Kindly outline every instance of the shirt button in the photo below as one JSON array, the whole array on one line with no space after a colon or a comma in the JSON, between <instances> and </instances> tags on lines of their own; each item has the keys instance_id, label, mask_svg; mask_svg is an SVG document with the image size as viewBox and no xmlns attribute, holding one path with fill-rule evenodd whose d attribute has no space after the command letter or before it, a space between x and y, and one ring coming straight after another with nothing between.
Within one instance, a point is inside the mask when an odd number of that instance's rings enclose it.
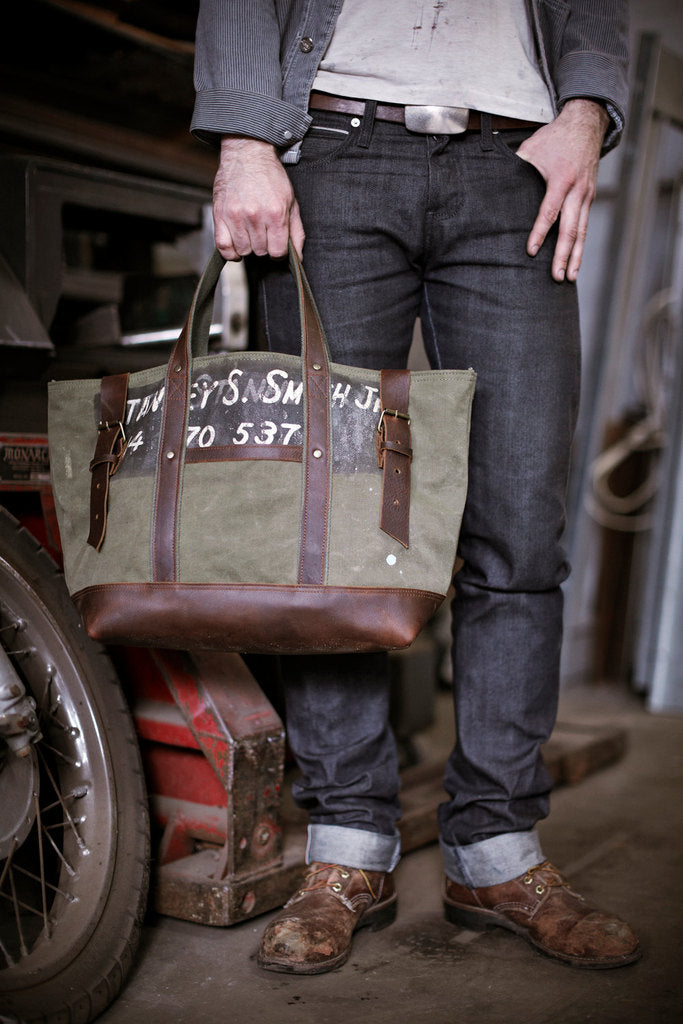
<instances>
[{"instance_id":1,"label":"shirt button","mask_svg":"<svg viewBox=\"0 0 683 1024\"><path fill-rule=\"evenodd\" d=\"M305 53L310 53L314 47L314 43L312 38L308 37L303 37L300 41L300 50Z\"/></svg>"},{"instance_id":2,"label":"shirt button","mask_svg":"<svg viewBox=\"0 0 683 1024\"><path fill-rule=\"evenodd\" d=\"M293 133L289 130L284 130L283 133L283 138L287 141L291 140L293 136Z\"/></svg>"}]
</instances>

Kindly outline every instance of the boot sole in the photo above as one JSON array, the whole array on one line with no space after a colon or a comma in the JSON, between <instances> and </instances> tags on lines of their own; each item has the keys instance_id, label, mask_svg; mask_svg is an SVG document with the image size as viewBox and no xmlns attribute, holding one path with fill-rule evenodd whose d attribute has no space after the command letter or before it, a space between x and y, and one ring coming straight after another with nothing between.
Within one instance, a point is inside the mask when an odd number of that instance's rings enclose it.
<instances>
[{"instance_id":1,"label":"boot sole","mask_svg":"<svg viewBox=\"0 0 683 1024\"><path fill-rule=\"evenodd\" d=\"M451 923L468 930L482 932L497 928L503 928L520 936L540 952L551 958L580 969L608 969L626 966L639 960L642 955L642 950L638 945L631 953L615 958L590 959L577 957L554 950L540 942L525 928L492 911L465 908L443 901L445 918Z\"/></svg>"},{"instance_id":2,"label":"boot sole","mask_svg":"<svg viewBox=\"0 0 683 1024\"><path fill-rule=\"evenodd\" d=\"M340 967L348 960L352 947L352 940L346 949L335 957L315 964L293 963L285 961L265 960L258 953L257 962L262 969L280 973L303 975L315 975L329 972ZM397 914L397 898L395 894L390 900L366 911L359 920L352 935L364 928L374 931L379 931L393 923Z\"/></svg>"}]
</instances>

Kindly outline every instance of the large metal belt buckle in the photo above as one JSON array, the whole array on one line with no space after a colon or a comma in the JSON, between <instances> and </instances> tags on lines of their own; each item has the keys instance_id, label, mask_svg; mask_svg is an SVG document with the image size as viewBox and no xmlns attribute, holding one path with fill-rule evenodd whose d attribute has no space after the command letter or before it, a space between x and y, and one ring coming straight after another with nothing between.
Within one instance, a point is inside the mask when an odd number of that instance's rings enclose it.
<instances>
[{"instance_id":1,"label":"large metal belt buckle","mask_svg":"<svg viewBox=\"0 0 683 1024\"><path fill-rule=\"evenodd\" d=\"M416 133L433 134L461 134L467 129L470 111L468 107L432 106L405 106L405 124L407 129Z\"/></svg>"}]
</instances>

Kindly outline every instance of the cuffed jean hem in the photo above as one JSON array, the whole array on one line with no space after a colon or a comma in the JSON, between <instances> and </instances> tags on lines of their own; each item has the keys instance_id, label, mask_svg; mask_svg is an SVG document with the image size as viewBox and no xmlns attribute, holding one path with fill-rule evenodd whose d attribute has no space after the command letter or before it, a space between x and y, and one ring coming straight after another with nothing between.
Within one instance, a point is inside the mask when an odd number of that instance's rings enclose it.
<instances>
[{"instance_id":1,"label":"cuffed jean hem","mask_svg":"<svg viewBox=\"0 0 683 1024\"><path fill-rule=\"evenodd\" d=\"M343 866L375 871L393 871L400 859L400 835L389 836L358 829L332 825L310 824L308 828L308 842L306 852L306 864L318 862L339 864Z\"/></svg>"},{"instance_id":2,"label":"cuffed jean hem","mask_svg":"<svg viewBox=\"0 0 683 1024\"><path fill-rule=\"evenodd\" d=\"M467 846L451 846L440 840L446 876L456 883L472 888L484 887L503 883L520 876L530 868L544 861L544 857L537 832L533 830L522 832L506 833Z\"/></svg>"}]
</instances>

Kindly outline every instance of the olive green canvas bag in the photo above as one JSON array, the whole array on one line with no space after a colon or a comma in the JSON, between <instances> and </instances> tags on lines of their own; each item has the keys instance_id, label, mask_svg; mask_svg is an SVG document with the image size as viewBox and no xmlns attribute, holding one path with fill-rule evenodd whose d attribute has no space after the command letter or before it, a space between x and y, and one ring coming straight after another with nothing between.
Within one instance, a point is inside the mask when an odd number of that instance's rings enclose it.
<instances>
[{"instance_id":1,"label":"olive green canvas bag","mask_svg":"<svg viewBox=\"0 0 683 1024\"><path fill-rule=\"evenodd\" d=\"M67 584L91 636L103 642L268 653L356 652L407 647L440 605L450 586L467 486L469 427L475 379L474 370L376 371L332 363L314 300L297 256L290 250L290 266L298 288L302 343L300 356L258 351L207 353L214 291L225 261L215 251L198 285L186 324L166 366L94 380L54 381L49 384L49 435L51 467Z\"/></svg>"}]
</instances>

